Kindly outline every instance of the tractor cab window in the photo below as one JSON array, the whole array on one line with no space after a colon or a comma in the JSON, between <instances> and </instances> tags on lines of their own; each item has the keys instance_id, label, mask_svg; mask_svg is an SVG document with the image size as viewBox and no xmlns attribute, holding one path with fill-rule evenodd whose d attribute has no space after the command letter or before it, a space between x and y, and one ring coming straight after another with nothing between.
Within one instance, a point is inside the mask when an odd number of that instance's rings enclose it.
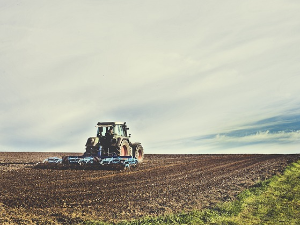
<instances>
[{"instance_id":1,"label":"tractor cab window","mask_svg":"<svg viewBox=\"0 0 300 225\"><path fill-rule=\"evenodd\" d=\"M123 128L122 125L116 125L114 131L116 135L121 136L126 136Z\"/></svg>"},{"instance_id":2,"label":"tractor cab window","mask_svg":"<svg viewBox=\"0 0 300 225\"><path fill-rule=\"evenodd\" d=\"M105 129L104 128L106 127L98 127L97 132L97 136L100 137L105 135Z\"/></svg>"},{"instance_id":3,"label":"tractor cab window","mask_svg":"<svg viewBox=\"0 0 300 225\"><path fill-rule=\"evenodd\" d=\"M106 134L111 135L115 134L114 133L114 127L112 126L108 127L106 127Z\"/></svg>"},{"instance_id":4,"label":"tractor cab window","mask_svg":"<svg viewBox=\"0 0 300 225\"><path fill-rule=\"evenodd\" d=\"M108 134L113 134L113 127L111 126L109 127L98 127L97 134L98 137L105 136Z\"/></svg>"}]
</instances>

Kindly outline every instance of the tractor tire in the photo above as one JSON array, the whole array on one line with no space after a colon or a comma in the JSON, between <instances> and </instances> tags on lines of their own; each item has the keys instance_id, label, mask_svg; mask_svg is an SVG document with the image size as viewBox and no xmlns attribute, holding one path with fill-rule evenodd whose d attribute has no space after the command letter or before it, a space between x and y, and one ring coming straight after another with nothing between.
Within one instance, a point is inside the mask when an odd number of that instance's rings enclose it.
<instances>
[{"instance_id":1,"label":"tractor tire","mask_svg":"<svg viewBox=\"0 0 300 225\"><path fill-rule=\"evenodd\" d=\"M132 152L132 150L130 146L128 141L124 139L124 140L121 141L120 148L120 156L131 156Z\"/></svg>"},{"instance_id":2,"label":"tractor tire","mask_svg":"<svg viewBox=\"0 0 300 225\"><path fill-rule=\"evenodd\" d=\"M138 161L138 163L142 163L144 158L144 150L141 144L140 143L137 143L133 144L133 155Z\"/></svg>"}]
</instances>

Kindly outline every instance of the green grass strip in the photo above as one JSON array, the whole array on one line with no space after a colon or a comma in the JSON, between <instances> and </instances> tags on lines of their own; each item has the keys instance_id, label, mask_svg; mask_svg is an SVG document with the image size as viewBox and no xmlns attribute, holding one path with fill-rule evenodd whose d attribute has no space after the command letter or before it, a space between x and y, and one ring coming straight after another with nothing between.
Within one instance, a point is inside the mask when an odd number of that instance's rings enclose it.
<instances>
[{"instance_id":1,"label":"green grass strip","mask_svg":"<svg viewBox=\"0 0 300 225\"><path fill-rule=\"evenodd\" d=\"M255 186L240 193L235 201L223 203L218 205L212 209L207 209L199 211L156 217L146 217L142 219L130 221L123 221L116 224L121 225L128 225L173 224L187 224L191 225L202 224L283 224L300 224L300 160L296 163L292 163L287 167L282 175L275 176L268 180L258 183ZM107 225L112 223L96 222L87 222L86 225Z\"/></svg>"}]
</instances>

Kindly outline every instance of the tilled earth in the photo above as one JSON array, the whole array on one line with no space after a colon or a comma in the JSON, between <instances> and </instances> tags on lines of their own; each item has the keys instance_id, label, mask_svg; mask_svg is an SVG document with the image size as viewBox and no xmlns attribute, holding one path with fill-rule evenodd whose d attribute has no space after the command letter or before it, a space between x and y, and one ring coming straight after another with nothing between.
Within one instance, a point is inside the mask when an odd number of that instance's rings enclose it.
<instances>
[{"instance_id":1,"label":"tilled earth","mask_svg":"<svg viewBox=\"0 0 300 225\"><path fill-rule=\"evenodd\" d=\"M0 152L0 224L74 224L89 220L117 221L127 219L132 219L150 215L153 216L212 207L220 202L233 200L238 193L258 182L280 173L290 163L300 159L300 155L169 155L146 155L144 162L135 169L130 171L78 170L33 169L33 164L49 156L56 156L61 157L65 153L14 153Z\"/></svg>"}]
</instances>

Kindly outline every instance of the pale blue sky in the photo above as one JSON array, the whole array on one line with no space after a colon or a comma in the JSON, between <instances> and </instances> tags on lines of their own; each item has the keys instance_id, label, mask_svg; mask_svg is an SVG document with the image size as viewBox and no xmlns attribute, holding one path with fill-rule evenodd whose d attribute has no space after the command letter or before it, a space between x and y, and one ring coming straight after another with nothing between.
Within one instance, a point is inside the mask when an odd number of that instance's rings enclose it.
<instances>
[{"instance_id":1,"label":"pale blue sky","mask_svg":"<svg viewBox=\"0 0 300 225\"><path fill-rule=\"evenodd\" d=\"M84 146L87 138L96 134L95 124L100 121L127 121L133 141L141 141L147 153L299 153L300 131L300 2L291 0L243 1L234 0L224 1L152 1L95 1L91 0L53 1L36 0L24 1L10 1L0 0L0 100L0 151L67 151L84 152Z\"/></svg>"}]
</instances>

